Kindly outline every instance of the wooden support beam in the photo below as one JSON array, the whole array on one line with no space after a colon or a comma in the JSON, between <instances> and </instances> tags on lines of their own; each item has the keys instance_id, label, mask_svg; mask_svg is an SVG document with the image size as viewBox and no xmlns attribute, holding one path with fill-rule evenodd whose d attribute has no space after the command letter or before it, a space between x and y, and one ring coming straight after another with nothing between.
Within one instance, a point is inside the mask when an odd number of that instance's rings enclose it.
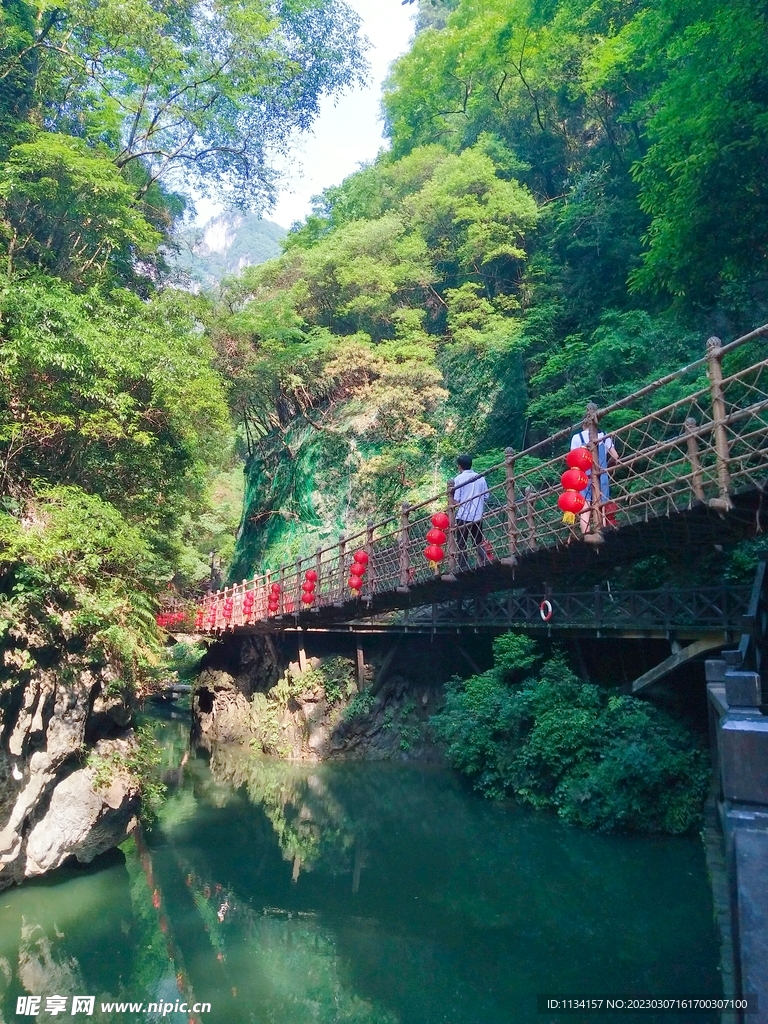
<instances>
[{"instance_id":1,"label":"wooden support beam","mask_svg":"<svg viewBox=\"0 0 768 1024\"><path fill-rule=\"evenodd\" d=\"M721 633L705 637L671 655L661 663L639 677L632 684L632 693L637 693L663 678L680 666L711 650L725 646L728 642Z\"/></svg>"},{"instance_id":2,"label":"wooden support beam","mask_svg":"<svg viewBox=\"0 0 768 1024\"><path fill-rule=\"evenodd\" d=\"M302 630L298 635L298 657L300 673L306 671L307 665L307 660L305 646L304 631Z\"/></svg>"}]
</instances>

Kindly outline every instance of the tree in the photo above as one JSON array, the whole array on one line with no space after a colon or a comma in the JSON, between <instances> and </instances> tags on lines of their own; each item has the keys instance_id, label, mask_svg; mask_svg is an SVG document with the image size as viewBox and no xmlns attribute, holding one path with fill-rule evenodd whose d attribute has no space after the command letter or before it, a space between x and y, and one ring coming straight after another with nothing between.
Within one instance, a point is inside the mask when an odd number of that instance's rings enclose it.
<instances>
[{"instance_id":1,"label":"tree","mask_svg":"<svg viewBox=\"0 0 768 1024\"><path fill-rule=\"evenodd\" d=\"M3 12L3 25L8 27L8 41L0 55L0 79L28 98L6 102L6 109L20 115L33 104L46 128L107 145L118 167L140 164L138 190L144 195L154 182L172 175L195 185L204 193L215 185L217 196L260 207L274 195L275 174L269 160L294 131L308 128L318 111L321 97L356 82L363 65L358 16L341 0L208 0L128 0L105 0L95 4L85 0L67 0L57 5L17 0Z\"/></svg>"}]
</instances>

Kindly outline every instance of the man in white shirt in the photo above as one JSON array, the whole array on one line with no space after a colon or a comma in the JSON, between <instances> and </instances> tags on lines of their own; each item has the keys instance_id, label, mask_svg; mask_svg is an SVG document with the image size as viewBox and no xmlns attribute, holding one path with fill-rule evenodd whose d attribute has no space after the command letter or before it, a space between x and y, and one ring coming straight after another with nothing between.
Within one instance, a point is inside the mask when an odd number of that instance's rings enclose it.
<instances>
[{"instance_id":1,"label":"man in white shirt","mask_svg":"<svg viewBox=\"0 0 768 1024\"><path fill-rule=\"evenodd\" d=\"M609 463L616 463L620 460L611 437L607 435L602 431L597 431L597 461L600 472L599 477L599 494L600 516L601 525L606 526L606 517L605 506L609 501L610 496L608 471ZM582 533L586 533L589 528L591 511L590 506L592 499L592 471L587 469L586 474L590 481L585 490L581 492L588 504L587 508L580 516L580 520ZM573 435L570 446L571 450L581 447L589 447L589 430L586 424L583 430Z\"/></svg>"},{"instance_id":2,"label":"man in white shirt","mask_svg":"<svg viewBox=\"0 0 768 1024\"><path fill-rule=\"evenodd\" d=\"M453 479L456 526L457 560L459 571L467 571L470 567L467 552L468 541L472 541L476 548L479 566L490 561L483 545L482 521L486 497L489 491L485 477L472 472L472 458L468 455L460 455L457 459L457 464L461 472Z\"/></svg>"}]
</instances>

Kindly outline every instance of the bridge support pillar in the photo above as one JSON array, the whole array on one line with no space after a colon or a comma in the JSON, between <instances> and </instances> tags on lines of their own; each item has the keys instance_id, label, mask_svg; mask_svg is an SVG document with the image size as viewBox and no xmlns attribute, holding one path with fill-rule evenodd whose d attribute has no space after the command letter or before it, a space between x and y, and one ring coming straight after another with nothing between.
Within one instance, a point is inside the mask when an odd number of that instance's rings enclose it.
<instances>
[{"instance_id":1,"label":"bridge support pillar","mask_svg":"<svg viewBox=\"0 0 768 1024\"><path fill-rule=\"evenodd\" d=\"M307 658L306 654L304 633L302 629L297 635L298 649L298 658L300 673L306 671L307 667Z\"/></svg>"},{"instance_id":2,"label":"bridge support pillar","mask_svg":"<svg viewBox=\"0 0 768 1024\"><path fill-rule=\"evenodd\" d=\"M731 922L734 953L734 975L737 995L758 994L758 1013L742 1017L744 1021L768 1024L768 831L768 716L761 713L760 677L757 673L736 670L724 659L714 659L706 662L714 764L719 791L719 808L725 846L725 859L730 892Z\"/></svg>"}]
</instances>

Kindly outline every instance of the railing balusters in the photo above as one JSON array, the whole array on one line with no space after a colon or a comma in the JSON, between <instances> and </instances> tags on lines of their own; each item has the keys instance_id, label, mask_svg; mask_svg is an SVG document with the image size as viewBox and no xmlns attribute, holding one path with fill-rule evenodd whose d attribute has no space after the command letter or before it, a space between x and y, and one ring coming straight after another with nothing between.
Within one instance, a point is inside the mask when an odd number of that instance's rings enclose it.
<instances>
[{"instance_id":1,"label":"railing balusters","mask_svg":"<svg viewBox=\"0 0 768 1024\"><path fill-rule=\"evenodd\" d=\"M513 566L517 564L518 531L516 517L515 484L515 453L513 448L507 447L505 451L505 486L507 521L508 557L501 560L506 564Z\"/></svg>"},{"instance_id":2,"label":"railing balusters","mask_svg":"<svg viewBox=\"0 0 768 1024\"><path fill-rule=\"evenodd\" d=\"M338 576L338 588L334 605L337 607L342 607L345 599L346 553L346 533L342 531L339 536L338 549L338 564L337 568Z\"/></svg>"},{"instance_id":3,"label":"railing balusters","mask_svg":"<svg viewBox=\"0 0 768 1024\"><path fill-rule=\"evenodd\" d=\"M374 555L374 535L375 525L373 519L368 519L366 529L366 538L365 549L369 557L366 573L364 578L365 584L365 595L370 602L375 594L376 570Z\"/></svg>"},{"instance_id":4,"label":"railing balusters","mask_svg":"<svg viewBox=\"0 0 768 1024\"><path fill-rule=\"evenodd\" d=\"M600 456L599 428L607 414L631 408L647 396L657 396L653 411L611 431L622 453L614 484L620 527L649 521L690 509L694 499L724 513L731 508L732 493L756 492L768 484L768 424L764 413L768 405L768 358L723 376L723 356L755 338L768 335L768 325L725 346L715 337L710 338L702 358L651 383L601 410L590 402L584 421L591 455L591 498L584 515L589 521L585 541L601 541L606 510L600 479L607 471ZM580 531L564 531L557 505L557 482L573 429L564 429L520 452L506 448L504 461L488 470L491 493L503 502L487 509L485 534L502 564L512 567L534 552L581 540ZM300 614L302 572L311 566L317 566L315 612L329 603L346 604L346 546L354 542L342 534L337 547L317 548L313 556L209 595L203 603L205 628L220 632L267 619L266 605L273 579L280 578L279 615ZM398 517L368 523L366 532L354 538L355 547L364 545L370 559L363 589L368 603L379 593L411 590L415 580L425 583L428 576L422 554L421 526L427 524L430 511L444 506L439 494L413 506L404 504ZM443 579L451 580L463 559L458 546L455 495L447 485L449 523ZM697 618L718 619L729 614L726 597L719 613L696 607ZM615 619L619 610L600 599L602 625ZM680 397L663 405L661 389L675 382ZM253 586L254 610L246 616L243 605ZM677 620L679 597L674 596L672 618ZM641 618L648 611L638 597ZM708 381L699 380L706 368Z\"/></svg>"},{"instance_id":5,"label":"railing balusters","mask_svg":"<svg viewBox=\"0 0 768 1024\"><path fill-rule=\"evenodd\" d=\"M400 519L400 528L398 538L399 557L400 585L397 592L407 592L409 588L409 535L410 531L409 524L410 504L406 502L402 504Z\"/></svg>"}]
</instances>

